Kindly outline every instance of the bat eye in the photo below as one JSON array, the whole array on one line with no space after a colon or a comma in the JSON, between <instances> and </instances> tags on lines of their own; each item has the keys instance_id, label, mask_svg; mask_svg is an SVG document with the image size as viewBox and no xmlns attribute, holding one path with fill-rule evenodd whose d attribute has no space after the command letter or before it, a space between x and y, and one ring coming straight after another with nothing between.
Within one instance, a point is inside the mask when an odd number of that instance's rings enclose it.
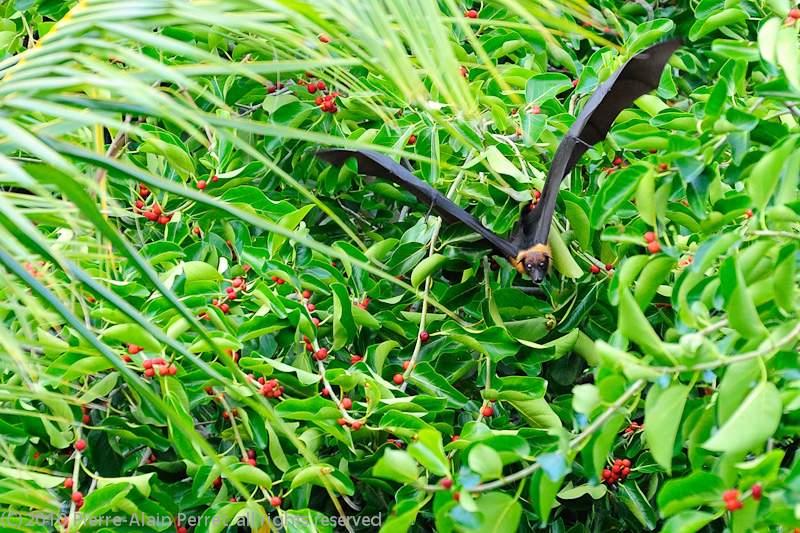
<instances>
[{"instance_id":1,"label":"bat eye","mask_svg":"<svg viewBox=\"0 0 800 533\"><path fill-rule=\"evenodd\" d=\"M526 269L531 270L533 268L533 264L531 263L527 263L526 265Z\"/></svg>"},{"instance_id":2,"label":"bat eye","mask_svg":"<svg viewBox=\"0 0 800 533\"><path fill-rule=\"evenodd\" d=\"M546 264L544 261L543 261L539 263L539 267L541 268L545 268Z\"/></svg>"}]
</instances>

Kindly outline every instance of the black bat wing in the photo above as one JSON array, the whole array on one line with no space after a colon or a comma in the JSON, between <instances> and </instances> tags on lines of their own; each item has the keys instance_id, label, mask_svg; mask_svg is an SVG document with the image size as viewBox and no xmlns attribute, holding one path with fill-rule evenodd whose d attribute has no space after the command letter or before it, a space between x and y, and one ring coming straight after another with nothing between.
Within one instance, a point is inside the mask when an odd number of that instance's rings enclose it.
<instances>
[{"instance_id":1,"label":"black bat wing","mask_svg":"<svg viewBox=\"0 0 800 533\"><path fill-rule=\"evenodd\" d=\"M488 229L476 218L458 206L435 188L416 177L408 170L387 156L370 150L350 149L333 149L316 152L316 157L335 166L341 167L350 158L356 158L359 173L389 180L409 192L423 203L431 207L433 212L442 217L446 223L463 223L484 239L498 252L506 256L516 258L518 252L518 248Z\"/></svg>"},{"instance_id":2,"label":"black bat wing","mask_svg":"<svg viewBox=\"0 0 800 533\"><path fill-rule=\"evenodd\" d=\"M552 219L558 191L562 181L585 152L606 137L614 121L623 110L631 106L637 98L657 88L664 68L671 56L683 44L683 39L676 38L652 46L636 54L612 74L608 79L601 83L587 101L558 147L547 175L540 199L535 209L528 215L523 211L522 222L526 241L531 244L546 243L551 225L540 223Z\"/></svg>"}]
</instances>

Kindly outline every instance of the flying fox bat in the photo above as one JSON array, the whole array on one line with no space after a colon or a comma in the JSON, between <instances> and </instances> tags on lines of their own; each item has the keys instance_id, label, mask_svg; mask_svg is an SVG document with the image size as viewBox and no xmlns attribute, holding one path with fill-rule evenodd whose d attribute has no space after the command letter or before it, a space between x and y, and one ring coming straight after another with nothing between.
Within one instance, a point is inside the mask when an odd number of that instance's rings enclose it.
<instances>
[{"instance_id":1,"label":"flying fox bat","mask_svg":"<svg viewBox=\"0 0 800 533\"><path fill-rule=\"evenodd\" d=\"M639 97L657 88L665 65L683 41L679 38L656 44L632 57L596 88L561 141L556 151L535 209L523 208L519 220L508 239L504 239L485 227L481 222L427 183L414 176L411 172L387 156L367 150L334 149L317 152L316 157L336 166L341 166L352 157L357 161L359 173L390 180L409 192L449 223L461 222L478 234L509 261L520 273L529 277L536 283L540 283L548 273L552 260L548 238L559 188L564 178L587 150L606 137L616 117Z\"/></svg>"}]
</instances>

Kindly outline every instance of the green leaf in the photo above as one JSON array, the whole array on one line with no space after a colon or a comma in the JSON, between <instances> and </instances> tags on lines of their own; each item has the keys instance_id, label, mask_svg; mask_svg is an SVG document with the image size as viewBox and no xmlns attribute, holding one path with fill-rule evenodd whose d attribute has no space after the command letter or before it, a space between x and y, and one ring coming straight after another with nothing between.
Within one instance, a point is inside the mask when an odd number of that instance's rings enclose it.
<instances>
[{"instance_id":1,"label":"green leaf","mask_svg":"<svg viewBox=\"0 0 800 533\"><path fill-rule=\"evenodd\" d=\"M697 507L719 502L723 491L729 488L718 475L703 471L695 471L687 476L666 481L657 496L657 504L663 517L668 517L683 511L693 509Z\"/></svg>"},{"instance_id":2,"label":"green leaf","mask_svg":"<svg viewBox=\"0 0 800 533\"><path fill-rule=\"evenodd\" d=\"M277 415L287 418L299 420L332 419L336 419L341 416L339 410L335 407L331 401L318 396L313 396L308 398L294 398L286 400L277 405L275 410Z\"/></svg>"},{"instance_id":3,"label":"green leaf","mask_svg":"<svg viewBox=\"0 0 800 533\"><path fill-rule=\"evenodd\" d=\"M468 457L468 462L470 469L481 474L483 480L499 478L502 474L503 464L497 452L484 444L478 444L471 448Z\"/></svg>"},{"instance_id":4,"label":"green leaf","mask_svg":"<svg viewBox=\"0 0 800 533\"><path fill-rule=\"evenodd\" d=\"M775 432L779 426L783 407L780 393L774 383L761 381L747 396L737 409L723 425L703 446L707 450L734 453L740 453L759 450ZM741 428L748 428L744 432Z\"/></svg>"},{"instance_id":5,"label":"green leaf","mask_svg":"<svg viewBox=\"0 0 800 533\"><path fill-rule=\"evenodd\" d=\"M552 73L534 75L528 79L525 88L525 95L526 101L530 104L542 104L547 100L555 97L562 92L572 88L572 82L568 77L562 74Z\"/></svg>"},{"instance_id":6,"label":"green leaf","mask_svg":"<svg viewBox=\"0 0 800 533\"><path fill-rule=\"evenodd\" d=\"M447 261L446 257L440 254L434 254L421 261L413 270L411 276L411 284L416 288L442 264Z\"/></svg>"},{"instance_id":7,"label":"green leaf","mask_svg":"<svg viewBox=\"0 0 800 533\"><path fill-rule=\"evenodd\" d=\"M462 393L455 388L427 362L417 363L409 377L409 381L416 387L430 395L446 399L450 408L459 408L465 406L469 399Z\"/></svg>"},{"instance_id":8,"label":"green leaf","mask_svg":"<svg viewBox=\"0 0 800 533\"><path fill-rule=\"evenodd\" d=\"M655 460L670 474L672 470L672 460L675 442L689 390L689 388L676 381L664 389L656 385L650 389L645 406L645 435L650 446L650 450Z\"/></svg>"},{"instance_id":9,"label":"green leaf","mask_svg":"<svg viewBox=\"0 0 800 533\"><path fill-rule=\"evenodd\" d=\"M103 333L103 338L115 340L125 344L136 344L145 350L156 354L160 353L164 346L160 343L142 327L137 324L119 324L107 328Z\"/></svg>"},{"instance_id":10,"label":"green leaf","mask_svg":"<svg viewBox=\"0 0 800 533\"><path fill-rule=\"evenodd\" d=\"M619 486L618 496L640 523L649 531L655 530L657 522L657 517L655 511L650 504L647 497L643 494L636 481L627 481L624 483L620 483Z\"/></svg>"},{"instance_id":11,"label":"green leaf","mask_svg":"<svg viewBox=\"0 0 800 533\"><path fill-rule=\"evenodd\" d=\"M662 533L695 533L700 531L706 525L716 518L714 515L709 513L698 511L685 511L670 518L663 526Z\"/></svg>"},{"instance_id":12,"label":"green leaf","mask_svg":"<svg viewBox=\"0 0 800 533\"><path fill-rule=\"evenodd\" d=\"M654 172L650 165L636 163L610 175L602 185L592 206L591 215L592 226L596 229L601 228L623 203L629 199L638 186L640 180L647 175Z\"/></svg>"},{"instance_id":13,"label":"green leaf","mask_svg":"<svg viewBox=\"0 0 800 533\"><path fill-rule=\"evenodd\" d=\"M415 458L422 466L436 475L441 476L447 476L450 470L448 461L443 448L441 435L438 431L432 430L424 429L417 432L417 439L409 446L408 450L411 456Z\"/></svg>"},{"instance_id":14,"label":"green leaf","mask_svg":"<svg viewBox=\"0 0 800 533\"><path fill-rule=\"evenodd\" d=\"M724 27L728 27L748 18L748 14L738 7L733 7L721 11L696 21L689 31L688 35L691 40L695 41L713 31Z\"/></svg>"},{"instance_id":15,"label":"green leaf","mask_svg":"<svg viewBox=\"0 0 800 533\"><path fill-rule=\"evenodd\" d=\"M377 477L388 479L402 483L415 483L419 476L419 471L416 462L408 452L398 450L386 449L383 455L379 458L372 471L373 475Z\"/></svg>"},{"instance_id":16,"label":"green leaf","mask_svg":"<svg viewBox=\"0 0 800 533\"><path fill-rule=\"evenodd\" d=\"M333 349L337 350L352 342L357 332L357 328L353 320L352 306L347 289L343 284L335 283L330 287L334 297L334 340Z\"/></svg>"}]
</instances>

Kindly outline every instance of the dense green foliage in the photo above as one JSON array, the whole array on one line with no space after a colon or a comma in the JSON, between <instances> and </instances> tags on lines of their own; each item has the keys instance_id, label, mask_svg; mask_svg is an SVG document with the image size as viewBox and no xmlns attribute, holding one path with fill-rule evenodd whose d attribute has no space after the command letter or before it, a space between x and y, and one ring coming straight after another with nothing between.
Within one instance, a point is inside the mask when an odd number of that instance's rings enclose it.
<instances>
[{"instance_id":1,"label":"dense green foliage","mask_svg":"<svg viewBox=\"0 0 800 533\"><path fill-rule=\"evenodd\" d=\"M0 502L13 513L66 513L70 531L224 531L224 526L190 525L199 517L308 517L316 526L292 524L288 531L332 531L321 517L350 516L349 530L373 531L378 515L384 531L758 531L791 531L800 525L798 251L800 220L800 48L790 2L606 2L573 5L496 0L468 7L450 0L185 2L177 0L18 0L0 5L0 110L0 352L4 370L0 377ZM659 89L622 113L607 140L590 150L562 186L551 238L556 267L539 291L460 227L447 227L393 185L323 165L311 155L322 146L362 147L408 158L418 174L501 233L509 230L543 183L549 159L586 98L624 59L669 35L688 39L665 71ZM7 531L67 531L56 524L0 525ZM125 518L126 527L92 524L88 516Z\"/></svg>"}]
</instances>

